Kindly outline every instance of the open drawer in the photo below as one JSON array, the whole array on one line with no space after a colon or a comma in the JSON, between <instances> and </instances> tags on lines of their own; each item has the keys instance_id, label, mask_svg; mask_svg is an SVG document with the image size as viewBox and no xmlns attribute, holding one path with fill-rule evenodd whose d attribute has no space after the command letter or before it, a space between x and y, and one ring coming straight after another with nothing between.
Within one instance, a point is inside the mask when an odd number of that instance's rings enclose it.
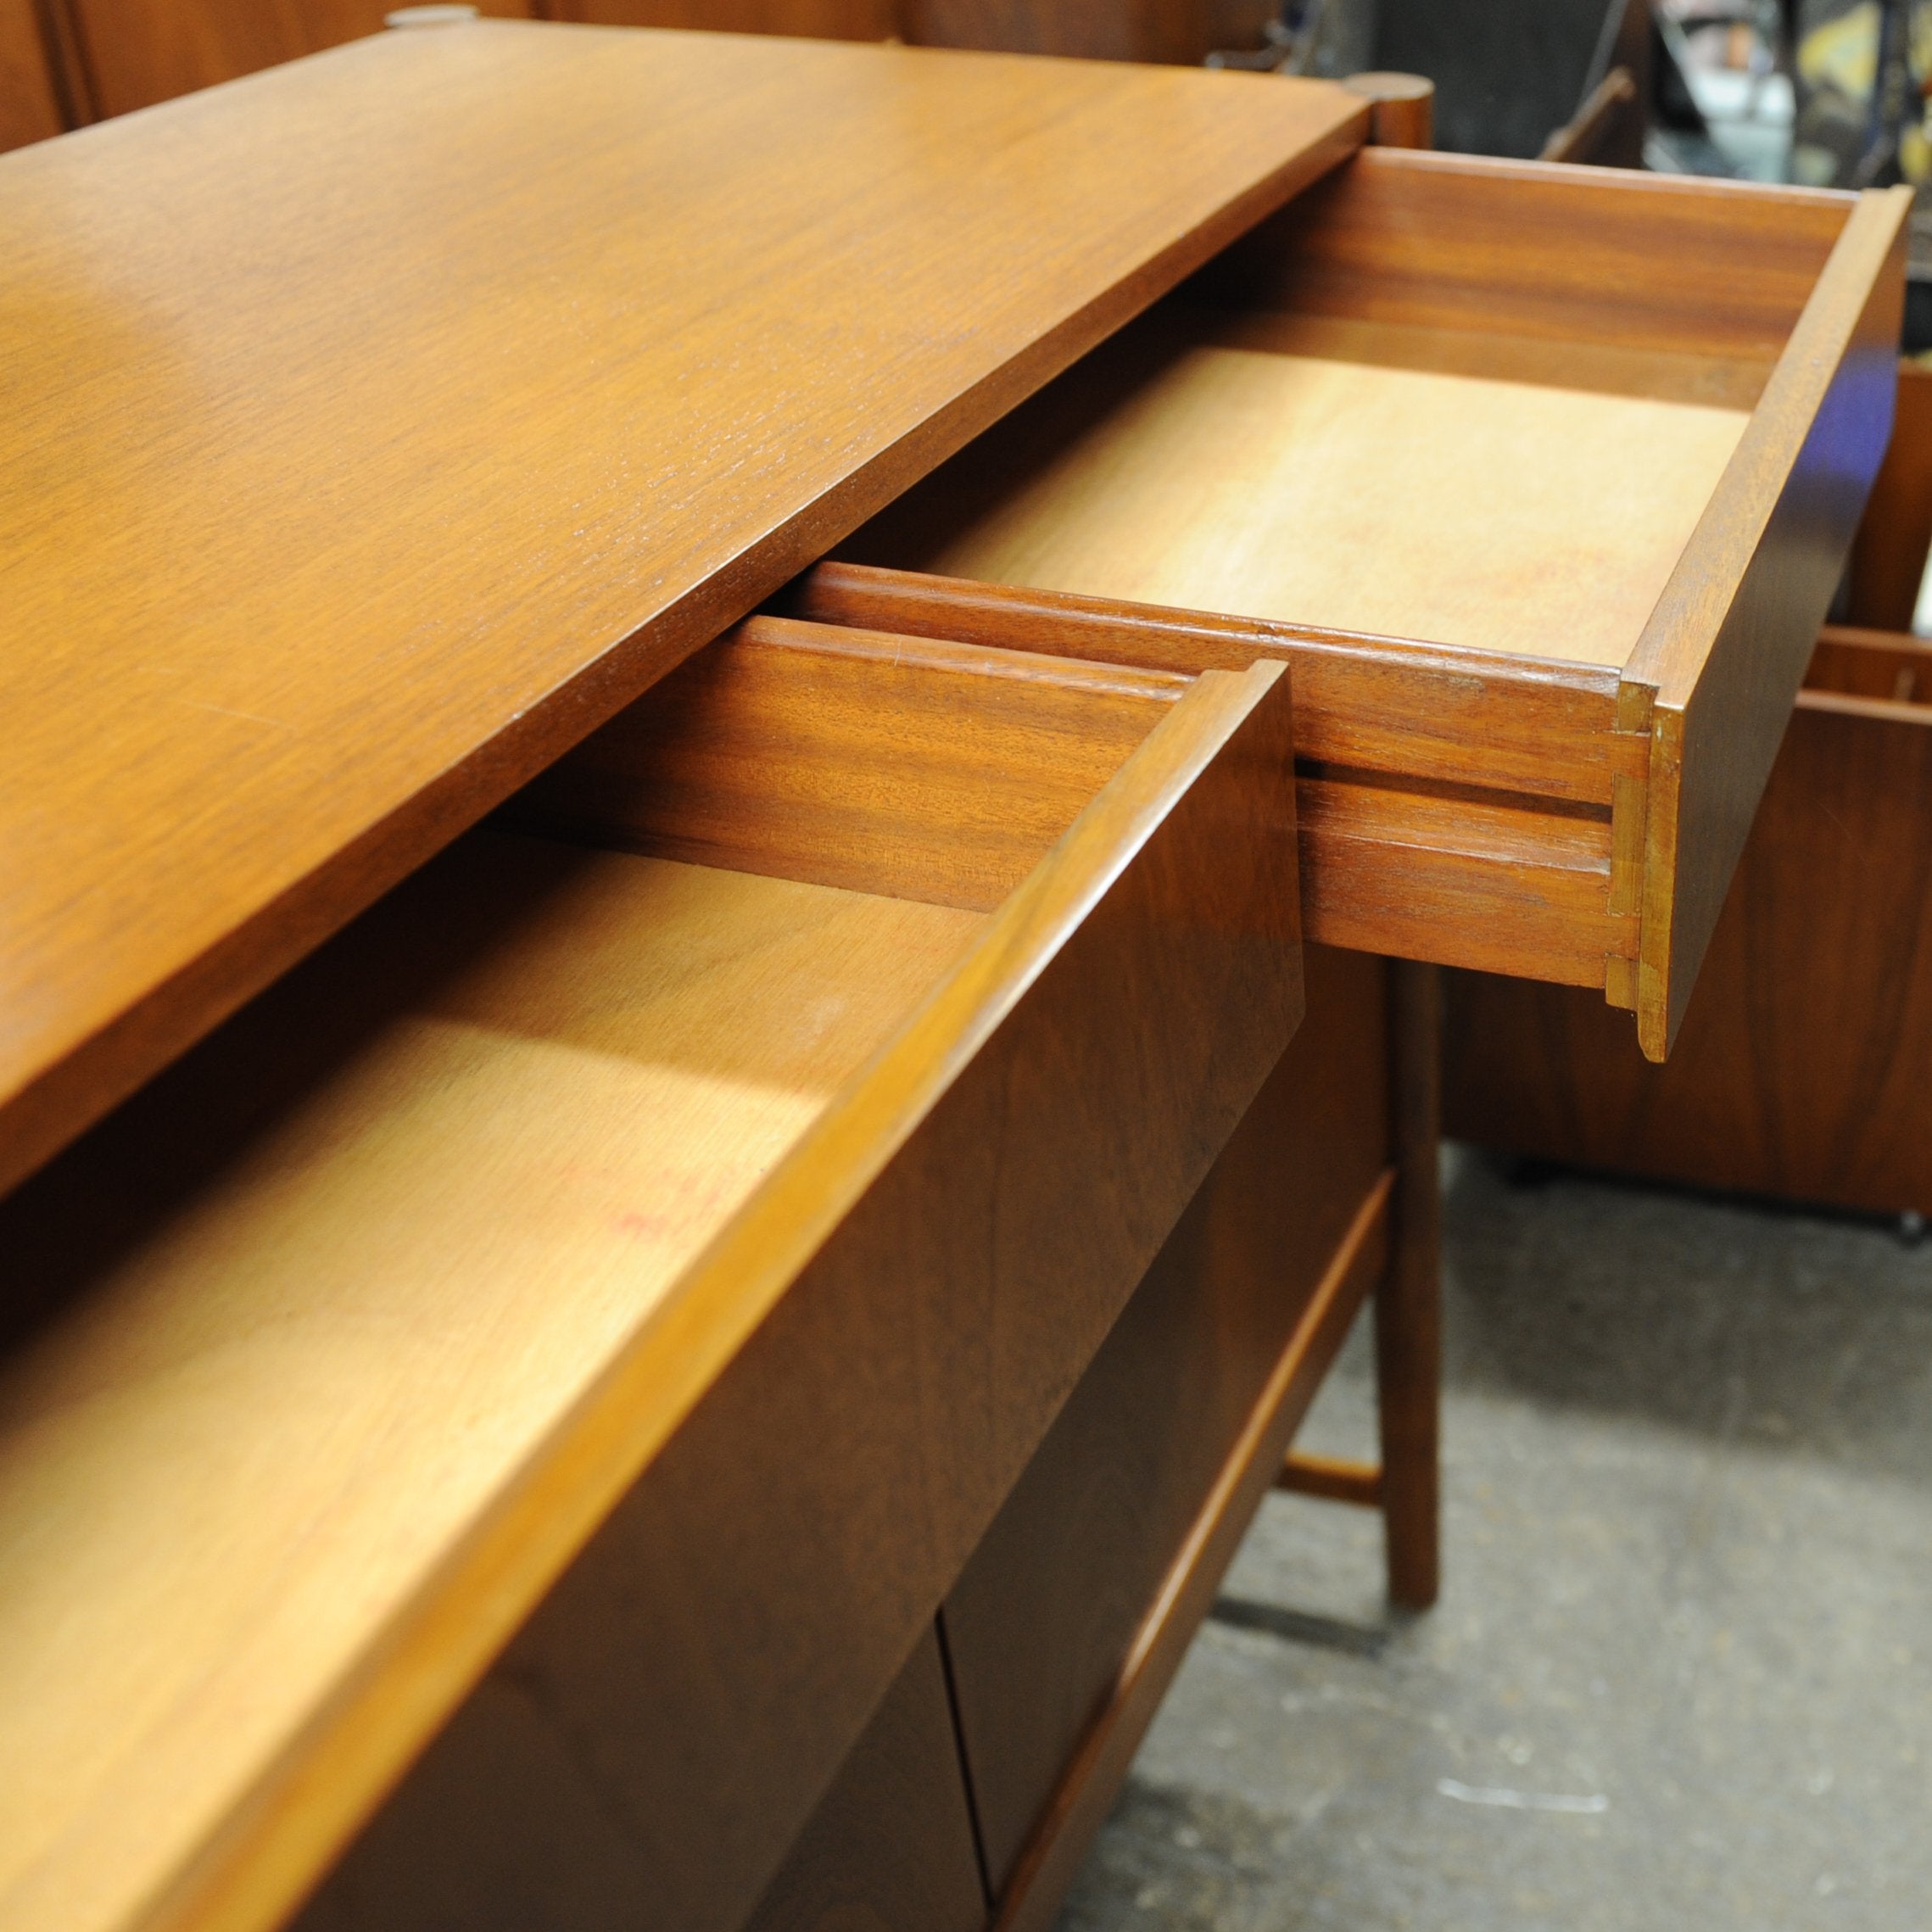
<instances>
[{"instance_id":1,"label":"open drawer","mask_svg":"<svg viewBox=\"0 0 1932 1932\"><path fill-rule=\"evenodd\" d=\"M1280 656L1294 662L1307 930L1330 943L1590 986L1636 1013L1644 1051L1661 1058L1673 1036L1885 442L1902 285L1905 191L1859 198L1368 148L902 499L776 606L822 619L1182 670Z\"/></svg>"},{"instance_id":2,"label":"open drawer","mask_svg":"<svg viewBox=\"0 0 1932 1932\"><path fill-rule=\"evenodd\" d=\"M384 1816L420 1818L440 1779L541 1762L552 1795L595 1767L597 1791L570 1816L621 1839L584 1884L639 1887L638 1924L734 1926L778 1864L1300 1019L1289 681L1276 665L1192 679L753 621L689 662L491 824L451 848L0 1204L12 1328L0 1382L0 1914L10 1932L269 1924L306 1890L521 1626L510 1663L472 1695ZM489 1887L515 1834L544 1836L525 1777L502 1815L466 1811L470 1885ZM313 1909L349 1912L367 1857L359 1850ZM516 1922L454 1906L407 1922Z\"/></svg>"}]
</instances>

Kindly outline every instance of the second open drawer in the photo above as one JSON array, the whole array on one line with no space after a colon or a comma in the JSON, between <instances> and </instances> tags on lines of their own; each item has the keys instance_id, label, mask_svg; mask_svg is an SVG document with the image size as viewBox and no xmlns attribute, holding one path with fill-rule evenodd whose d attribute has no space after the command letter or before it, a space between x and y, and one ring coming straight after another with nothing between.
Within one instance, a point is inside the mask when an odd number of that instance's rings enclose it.
<instances>
[{"instance_id":1,"label":"second open drawer","mask_svg":"<svg viewBox=\"0 0 1932 1932\"><path fill-rule=\"evenodd\" d=\"M494 1770L542 1764L553 1792L596 1767L577 1823L607 1832L595 1873L556 1875L557 1913L576 1885L638 1885L637 1924L728 1928L742 1920L1298 1023L1302 1002L1288 679L1278 665L1194 679L752 620L667 679L487 827L456 845L9 1198L0 1212L11 1324L0 1386L0 1789L34 1796L0 1821L0 1918L25 1932L273 1923L308 1887L521 1624L510 1662L471 1696L314 1909L338 1924L399 1831L411 1845L382 1923L479 1922L491 1914L421 1888L497 1885L511 1838L550 1829L521 1806L485 1831ZM464 1857L438 1868L421 1826L453 1777Z\"/></svg>"},{"instance_id":2,"label":"second open drawer","mask_svg":"<svg viewBox=\"0 0 1932 1932\"><path fill-rule=\"evenodd\" d=\"M1177 669L1284 656L1295 664L1309 935L1339 945L1594 987L1636 1014L1644 1050L1661 1058L1676 1029L1886 438L1902 279L1903 191L1860 198L1368 148L891 508L794 589L788 609L821 618Z\"/></svg>"}]
</instances>

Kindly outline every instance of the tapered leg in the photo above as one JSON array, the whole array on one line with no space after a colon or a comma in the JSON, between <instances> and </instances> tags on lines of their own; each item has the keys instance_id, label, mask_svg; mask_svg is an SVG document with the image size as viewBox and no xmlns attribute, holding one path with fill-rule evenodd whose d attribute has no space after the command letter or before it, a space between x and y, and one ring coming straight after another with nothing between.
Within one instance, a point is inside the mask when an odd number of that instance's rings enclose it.
<instances>
[{"instance_id":1,"label":"tapered leg","mask_svg":"<svg viewBox=\"0 0 1932 1932\"><path fill-rule=\"evenodd\" d=\"M1400 1607L1420 1610L1434 1604L1439 1588L1439 1432L1441 1357L1439 1144L1440 1123L1439 973L1435 966L1395 960L1388 966L1393 1126L1395 1176L1393 1240L1388 1274L1376 1297L1376 1332L1382 1462L1380 1498L1384 1515L1390 1599Z\"/></svg>"}]
</instances>

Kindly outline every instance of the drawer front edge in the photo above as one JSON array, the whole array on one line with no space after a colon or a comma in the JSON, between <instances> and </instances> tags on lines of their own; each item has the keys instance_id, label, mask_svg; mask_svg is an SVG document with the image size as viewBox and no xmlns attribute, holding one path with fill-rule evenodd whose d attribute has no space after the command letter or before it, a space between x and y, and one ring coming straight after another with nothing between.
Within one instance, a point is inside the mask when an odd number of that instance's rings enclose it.
<instances>
[{"instance_id":1,"label":"drawer front edge","mask_svg":"<svg viewBox=\"0 0 1932 1932\"><path fill-rule=\"evenodd\" d=\"M822 1796L986 1527L1300 1021L1303 1003L1287 679L1273 666L1209 675L1170 712L989 927L983 941L787 1164L849 1159L854 1118L885 1105L916 1116L799 1271L782 1255L795 1238L761 1203L784 1203L783 1170L702 1266L754 1273L776 1265L790 1284L327 1882L304 1922L318 1929L425 1922L512 1923L528 1907L556 1932L610 1922L718 1932L740 1924ZM878 1100L913 1066L927 1097ZM813 1195L836 1198L842 1182L817 1175Z\"/></svg>"}]
</instances>

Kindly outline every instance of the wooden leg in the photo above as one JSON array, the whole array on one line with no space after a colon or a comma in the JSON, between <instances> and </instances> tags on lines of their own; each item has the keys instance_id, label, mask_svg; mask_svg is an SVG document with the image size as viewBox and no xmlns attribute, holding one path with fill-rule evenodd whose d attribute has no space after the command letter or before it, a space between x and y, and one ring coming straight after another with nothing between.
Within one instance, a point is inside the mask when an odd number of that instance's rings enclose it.
<instances>
[{"instance_id":1,"label":"wooden leg","mask_svg":"<svg viewBox=\"0 0 1932 1932\"><path fill-rule=\"evenodd\" d=\"M1399 1606L1420 1611L1435 1603L1439 1588L1438 1458L1441 1360L1440 1210L1438 1163L1440 1131L1439 972L1434 966L1397 960L1390 962L1389 1001L1395 1169L1394 1237L1388 1273L1375 1298L1377 1380L1382 1468L1379 1494L1384 1515L1390 1599Z\"/></svg>"},{"instance_id":2,"label":"wooden leg","mask_svg":"<svg viewBox=\"0 0 1932 1932\"><path fill-rule=\"evenodd\" d=\"M1440 972L1433 966L1391 959L1388 1008L1393 1172L1393 1228L1388 1261L1375 1297L1377 1389L1382 1459L1380 1467L1291 1452L1275 1479L1276 1488L1382 1510L1390 1600L1403 1609L1424 1610L1436 1602L1439 1588L1440 1212L1438 1173L1440 1126Z\"/></svg>"}]
</instances>

